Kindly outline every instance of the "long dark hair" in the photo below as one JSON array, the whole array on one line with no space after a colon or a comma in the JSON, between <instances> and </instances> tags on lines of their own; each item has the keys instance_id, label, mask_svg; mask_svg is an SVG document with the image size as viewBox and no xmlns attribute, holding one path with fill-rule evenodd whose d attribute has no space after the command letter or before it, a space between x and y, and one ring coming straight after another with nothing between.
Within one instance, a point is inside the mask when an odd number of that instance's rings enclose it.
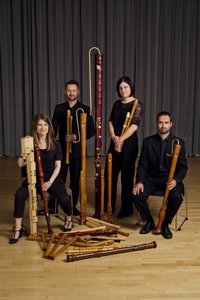
<instances>
[{"instance_id":1,"label":"long dark hair","mask_svg":"<svg viewBox=\"0 0 200 300\"><path fill-rule=\"evenodd\" d=\"M37 126L39 121L41 120L45 121L48 125L48 132L46 137L47 147L47 151L55 149L56 144L56 140L55 138L53 126L49 117L46 115L42 113L37 113L39 114L35 115L32 121L31 127L30 134L33 138L34 139L34 143L38 144L39 142L39 137L37 131Z\"/></svg>"}]
</instances>

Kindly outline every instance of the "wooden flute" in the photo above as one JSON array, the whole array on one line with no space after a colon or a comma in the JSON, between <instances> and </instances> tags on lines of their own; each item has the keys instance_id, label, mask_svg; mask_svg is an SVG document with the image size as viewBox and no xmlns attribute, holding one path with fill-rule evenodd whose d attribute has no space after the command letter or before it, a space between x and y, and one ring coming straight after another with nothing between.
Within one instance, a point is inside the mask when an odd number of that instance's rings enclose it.
<instances>
[{"instance_id":1,"label":"wooden flute","mask_svg":"<svg viewBox=\"0 0 200 300\"><path fill-rule=\"evenodd\" d=\"M167 207L169 191L168 185L173 179L176 168L177 163L181 148L181 146L178 139L174 139L173 144L175 140L178 142L178 143L174 145L173 154L172 160L169 173L166 187L165 192L163 199L161 208L160 209L158 219L158 223L157 225L152 231L153 234L160 234L162 231L162 224L165 217Z\"/></svg>"},{"instance_id":2,"label":"wooden flute","mask_svg":"<svg viewBox=\"0 0 200 300\"><path fill-rule=\"evenodd\" d=\"M150 243L136 245L124 247L108 250L98 251L90 253L72 254L67 255L67 262L72 262L85 259L93 258L111 255L117 254L130 252L144 250L158 247L155 241L154 241Z\"/></svg>"},{"instance_id":3,"label":"wooden flute","mask_svg":"<svg viewBox=\"0 0 200 300\"><path fill-rule=\"evenodd\" d=\"M112 213L112 154L110 153L108 153L108 189L107 194L108 192L107 199L107 219L108 223L111 223Z\"/></svg>"},{"instance_id":4,"label":"wooden flute","mask_svg":"<svg viewBox=\"0 0 200 300\"><path fill-rule=\"evenodd\" d=\"M104 171L105 170L101 169L101 188L100 192L101 190L100 205L100 219L103 220L104 220L104 214L105 216L104 207L104 195L105 183L104 179L105 181Z\"/></svg>"},{"instance_id":5,"label":"wooden flute","mask_svg":"<svg viewBox=\"0 0 200 300\"><path fill-rule=\"evenodd\" d=\"M132 120L137 106L138 104L138 99L135 99L132 107L131 113L129 112L127 112L125 120L123 126L121 133L121 137L125 132L129 127L130 127L131 123ZM121 147L122 149L123 144Z\"/></svg>"},{"instance_id":6,"label":"wooden flute","mask_svg":"<svg viewBox=\"0 0 200 300\"><path fill-rule=\"evenodd\" d=\"M81 172L80 179L81 185L80 183L81 189L81 194L80 198L81 202L80 223L82 225L84 225L86 221L86 208L87 202L86 183L86 131L87 115L86 113L82 113L80 114L81 132L81 163L82 167Z\"/></svg>"},{"instance_id":7,"label":"wooden flute","mask_svg":"<svg viewBox=\"0 0 200 300\"><path fill-rule=\"evenodd\" d=\"M71 135L72 133L72 120L71 111L69 110L67 110L67 120L66 125L67 123L66 130L67 135ZM66 142L66 164L69 164L69 153L71 153L72 149L72 143L70 142Z\"/></svg>"},{"instance_id":8,"label":"wooden flute","mask_svg":"<svg viewBox=\"0 0 200 300\"><path fill-rule=\"evenodd\" d=\"M118 232L118 230L114 229L102 229L98 230L96 229L94 230L90 229L86 229L82 231L73 231L65 233L64 233L67 237L70 236L79 235L77 236L82 235L89 235L93 236L98 235L110 235L117 234ZM62 234L58 234L58 236L62 235L63 233Z\"/></svg>"},{"instance_id":9,"label":"wooden flute","mask_svg":"<svg viewBox=\"0 0 200 300\"><path fill-rule=\"evenodd\" d=\"M44 175L42 167L40 151L39 147L35 144L35 154L36 164L38 172L38 174L40 182L42 198L43 199L45 215L47 223L48 231L49 234L53 233L52 228L50 222L50 217L48 209L48 202L46 193L47 192L42 190L42 186L44 185Z\"/></svg>"}]
</instances>

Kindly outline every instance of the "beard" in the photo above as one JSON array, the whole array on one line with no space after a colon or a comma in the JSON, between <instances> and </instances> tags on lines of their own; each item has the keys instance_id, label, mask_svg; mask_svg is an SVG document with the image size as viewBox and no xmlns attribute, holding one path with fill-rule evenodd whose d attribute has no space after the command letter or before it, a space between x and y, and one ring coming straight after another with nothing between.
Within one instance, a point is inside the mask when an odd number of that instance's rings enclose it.
<instances>
[{"instance_id":1,"label":"beard","mask_svg":"<svg viewBox=\"0 0 200 300\"><path fill-rule=\"evenodd\" d=\"M67 96L67 100L71 101L75 101L79 99L78 98L79 94L75 95L72 95L68 97Z\"/></svg>"},{"instance_id":2,"label":"beard","mask_svg":"<svg viewBox=\"0 0 200 300\"><path fill-rule=\"evenodd\" d=\"M162 128L158 130L159 134L163 135L169 133L170 131L170 129Z\"/></svg>"}]
</instances>

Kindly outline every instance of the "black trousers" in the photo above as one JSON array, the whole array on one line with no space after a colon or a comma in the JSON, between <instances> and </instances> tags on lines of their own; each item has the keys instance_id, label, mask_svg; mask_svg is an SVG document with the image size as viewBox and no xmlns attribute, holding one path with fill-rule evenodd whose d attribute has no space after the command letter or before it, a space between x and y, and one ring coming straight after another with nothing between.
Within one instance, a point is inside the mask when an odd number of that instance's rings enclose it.
<instances>
[{"instance_id":1,"label":"black trousers","mask_svg":"<svg viewBox=\"0 0 200 300\"><path fill-rule=\"evenodd\" d=\"M63 181L60 177L57 177L49 189L48 192L53 194L58 201L62 208L65 213L65 214L70 215L72 214L71 201L70 196L67 194L64 182ZM23 217L25 206L25 202L28 198L29 195L28 190L28 183L26 178L18 189L15 194L14 205L14 217L19 218ZM37 192L41 191L40 186L36 185Z\"/></svg>"},{"instance_id":2,"label":"black trousers","mask_svg":"<svg viewBox=\"0 0 200 300\"><path fill-rule=\"evenodd\" d=\"M125 213L130 214L133 210L132 195L133 183L135 171L135 163L137 156L138 150L138 146L134 144L134 145L131 144L126 146L125 150L124 148L121 153L116 152L114 149L111 151L112 155L112 211L115 211L117 192L117 187L119 174L121 171L121 210ZM107 206L107 202L108 180L108 162L106 158L105 175L105 198L104 196L105 201L104 206L106 212Z\"/></svg>"},{"instance_id":3,"label":"black trousers","mask_svg":"<svg viewBox=\"0 0 200 300\"><path fill-rule=\"evenodd\" d=\"M153 218L150 211L147 201L148 196L151 195L158 190L163 190L161 191L165 192L166 186L167 178L156 178L152 177L147 180L144 185L144 190L142 193L141 191L139 195L133 195L132 198L135 206L139 212L143 221L148 221L153 222ZM169 225L167 224L171 224L172 221L179 209L183 200L184 188L183 184L182 183L178 183L175 188L170 191L169 193L167 207L165 217L163 223Z\"/></svg>"},{"instance_id":4,"label":"black trousers","mask_svg":"<svg viewBox=\"0 0 200 300\"><path fill-rule=\"evenodd\" d=\"M81 159L74 158L70 156L70 161L68 166L65 162L66 161L62 161L60 174L59 175L63 180L65 183L67 178L68 173L68 169L69 169L70 175L70 189L72 190L73 202L73 207L75 207L77 205L79 196L79 183L80 179L81 163Z\"/></svg>"}]
</instances>

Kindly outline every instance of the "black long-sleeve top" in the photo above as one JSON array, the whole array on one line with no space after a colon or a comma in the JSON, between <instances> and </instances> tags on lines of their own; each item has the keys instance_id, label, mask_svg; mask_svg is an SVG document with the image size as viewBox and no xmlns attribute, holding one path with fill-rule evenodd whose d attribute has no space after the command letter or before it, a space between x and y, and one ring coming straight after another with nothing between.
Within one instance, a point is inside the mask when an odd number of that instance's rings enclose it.
<instances>
[{"instance_id":1,"label":"black long-sleeve top","mask_svg":"<svg viewBox=\"0 0 200 300\"><path fill-rule=\"evenodd\" d=\"M65 155L66 151L66 143L65 138L67 130L67 110L71 110L72 122L72 134L76 134L77 138L80 132L80 115L83 111L78 108L83 109L84 113L87 113L86 138L88 139L92 137L94 135L95 131L94 122L92 116L90 115L90 111L89 107L85 105L78 101L77 102L72 108L69 106L67 100L66 102L56 105L53 116L52 120L53 128L54 126L55 136L58 133L61 146L63 152L63 156ZM77 143L72 143L72 156L75 157L80 158L81 152L81 143L79 142ZM78 110L77 114L78 116L78 122L77 124L76 111ZM79 122L79 126L78 128L78 124Z\"/></svg>"},{"instance_id":2,"label":"black long-sleeve top","mask_svg":"<svg viewBox=\"0 0 200 300\"><path fill-rule=\"evenodd\" d=\"M136 183L145 183L146 179L150 177L155 177L157 178L162 177L166 178L168 177L173 155L173 147L172 147L174 139L178 139L181 146L181 150L179 155L175 172L174 177L177 183L182 182L186 174L188 168L184 141L170 134L164 142L160 139L159 133L151 136L144 139L143 142L141 153L138 165L136 179ZM164 151L163 148L163 143L167 143L164 146Z\"/></svg>"}]
</instances>

